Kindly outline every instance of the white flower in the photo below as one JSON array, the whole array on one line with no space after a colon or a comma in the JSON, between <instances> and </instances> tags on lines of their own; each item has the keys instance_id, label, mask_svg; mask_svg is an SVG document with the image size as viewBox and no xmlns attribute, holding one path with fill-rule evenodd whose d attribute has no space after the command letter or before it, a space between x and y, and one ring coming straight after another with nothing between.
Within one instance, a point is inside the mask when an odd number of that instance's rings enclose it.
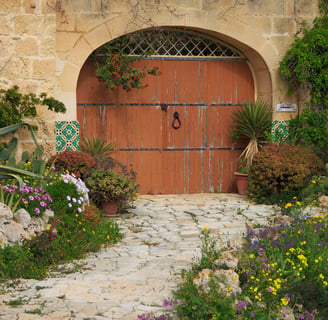
<instances>
[{"instance_id":1,"label":"white flower","mask_svg":"<svg viewBox=\"0 0 328 320\"><path fill-rule=\"evenodd\" d=\"M70 203L67 205L70 207L72 207L72 204Z\"/></svg>"},{"instance_id":2,"label":"white flower","mask_svg":"<svg viewBox=\"0 0 328 320\"><path fill-rule=\"evenodd\" d=\"M69 195L65 198L69 201L71 201L71 197Z\"/></svg>"},{"instance_id":3,"label":"white flower","mask_svg":"<svg viewBox=\"0 0 328 320\"><path fill-rule=\"evenodd\" d=\"M72 198L72 201L75 203L78 201L74 198Z\"/></svg>"},{"instance_id":4,"label":"white flower","mask_svg":"<svg viewBox=\"0 0 328 320\"><path fill-rule=\"evenodd\" d=\"M80 207L76 210L80 213L82 212L82 209Z\"/></svg>"}]
</instances>

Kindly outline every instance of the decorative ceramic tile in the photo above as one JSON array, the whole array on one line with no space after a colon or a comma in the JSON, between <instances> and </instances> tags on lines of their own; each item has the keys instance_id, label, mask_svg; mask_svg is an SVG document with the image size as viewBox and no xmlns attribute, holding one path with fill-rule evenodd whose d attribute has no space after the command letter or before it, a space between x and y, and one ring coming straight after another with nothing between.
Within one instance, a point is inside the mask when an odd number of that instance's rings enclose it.
<instances>
[{"instance_id":1,"label":"decorative ceramic tile","mask_svg":"<svg viewBox=\"0 0 328 320\"><path fill-rule=\"evenodd\" d=\"M273 142L274 141L284 141L288 140L288 120L276 120L272 122L271 134Z\"/></svg>"},{"instance_id":2,"label":"decorative ceramic tile","mask_svg":"<svg viewBox=\"0 0 328 320\"><path fill-rule=\"evenodd\" d=\"M58 153L62 152L66 150L74 151L79 150L79 122L77 121L56 121L55 124L56 147L57 154Z\"/></svg>"}]
</instances>

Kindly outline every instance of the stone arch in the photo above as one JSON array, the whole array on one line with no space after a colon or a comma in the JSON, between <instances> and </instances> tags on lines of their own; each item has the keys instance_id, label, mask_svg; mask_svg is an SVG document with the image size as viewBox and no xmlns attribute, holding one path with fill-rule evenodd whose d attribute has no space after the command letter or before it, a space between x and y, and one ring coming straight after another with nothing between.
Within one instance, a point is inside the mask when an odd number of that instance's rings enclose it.
<instances>
[{"instance_id":1,"label":"stone arch","mask_svg":"<svg viewBox=\"0 0 328 320\"><path fill-rule=\"evenodd\" d=\"M188 15L178 21L173 22L170 15L161 15L158 20L162 26L179 27L194 29L207 33L222 40L240 50L247 58L254 77L256 92L256 97L264 99L269 102L272 102L272 94L276 89L272 87L271 75L274 70L279 54L276 49L261 31L250 26L239 22L226 20L218 21L217 17L208 13L206 17L200 16L200 19L193 19L192 23L188 23ZM149 25L140 26L132 25L127 28L127 21L129 21L129 15L122 14L117 16L102 23L77 37L76 41L73 42L67 53L65 61L58 62L59 74L59 81L57 94L66 105L68 110L64 118L76 119L76 89L80 71L84 63L90 54L97 48L110 41L127 33L149 28Z\"/></svg>"}]
</instances>

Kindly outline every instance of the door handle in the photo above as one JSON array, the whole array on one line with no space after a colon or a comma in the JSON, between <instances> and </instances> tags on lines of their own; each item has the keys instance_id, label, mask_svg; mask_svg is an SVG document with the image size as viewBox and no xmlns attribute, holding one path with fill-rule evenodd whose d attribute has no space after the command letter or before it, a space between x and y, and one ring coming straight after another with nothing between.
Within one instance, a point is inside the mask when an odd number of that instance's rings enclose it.
<instances>
[{"instance_id":1,"label":"door handle","mask_svg":"<svg viewBox=\"0 0 328 320\"><path fill-rule=\"evenodd\" d=\"M179 129L181 126L181 122L179 118L179 114L176 110L176 112L174 112L173 117L174 118L172 123L172 127L175 129ZM175 123L177 120L178 124L176 125Z\"/></svg>"}]
</instances>

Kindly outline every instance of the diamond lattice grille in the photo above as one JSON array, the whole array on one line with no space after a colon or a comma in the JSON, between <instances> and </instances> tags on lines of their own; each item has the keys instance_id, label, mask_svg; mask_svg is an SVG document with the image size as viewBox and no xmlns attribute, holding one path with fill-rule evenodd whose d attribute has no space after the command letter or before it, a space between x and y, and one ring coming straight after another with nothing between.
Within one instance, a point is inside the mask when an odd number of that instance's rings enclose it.
<instances>
[{"instance_id":1,"label":"diamond lattice grille","mask_svg":"<svg viewBox=\"0 0 328 320\"><path fill-rule=\"evenodd\" d=\"M163 30L159 31L153 30L147 30L129 34L113 40L107 44L108 49L110 52L121 53L128 55L147 55L151 54L152 57L156 56L165 57L169 56L172 57L209 58L240 59L244 60L245 58L239 51L219 40L210 38L204 34L173 30Z\"/></svg>"}]
</instances>

